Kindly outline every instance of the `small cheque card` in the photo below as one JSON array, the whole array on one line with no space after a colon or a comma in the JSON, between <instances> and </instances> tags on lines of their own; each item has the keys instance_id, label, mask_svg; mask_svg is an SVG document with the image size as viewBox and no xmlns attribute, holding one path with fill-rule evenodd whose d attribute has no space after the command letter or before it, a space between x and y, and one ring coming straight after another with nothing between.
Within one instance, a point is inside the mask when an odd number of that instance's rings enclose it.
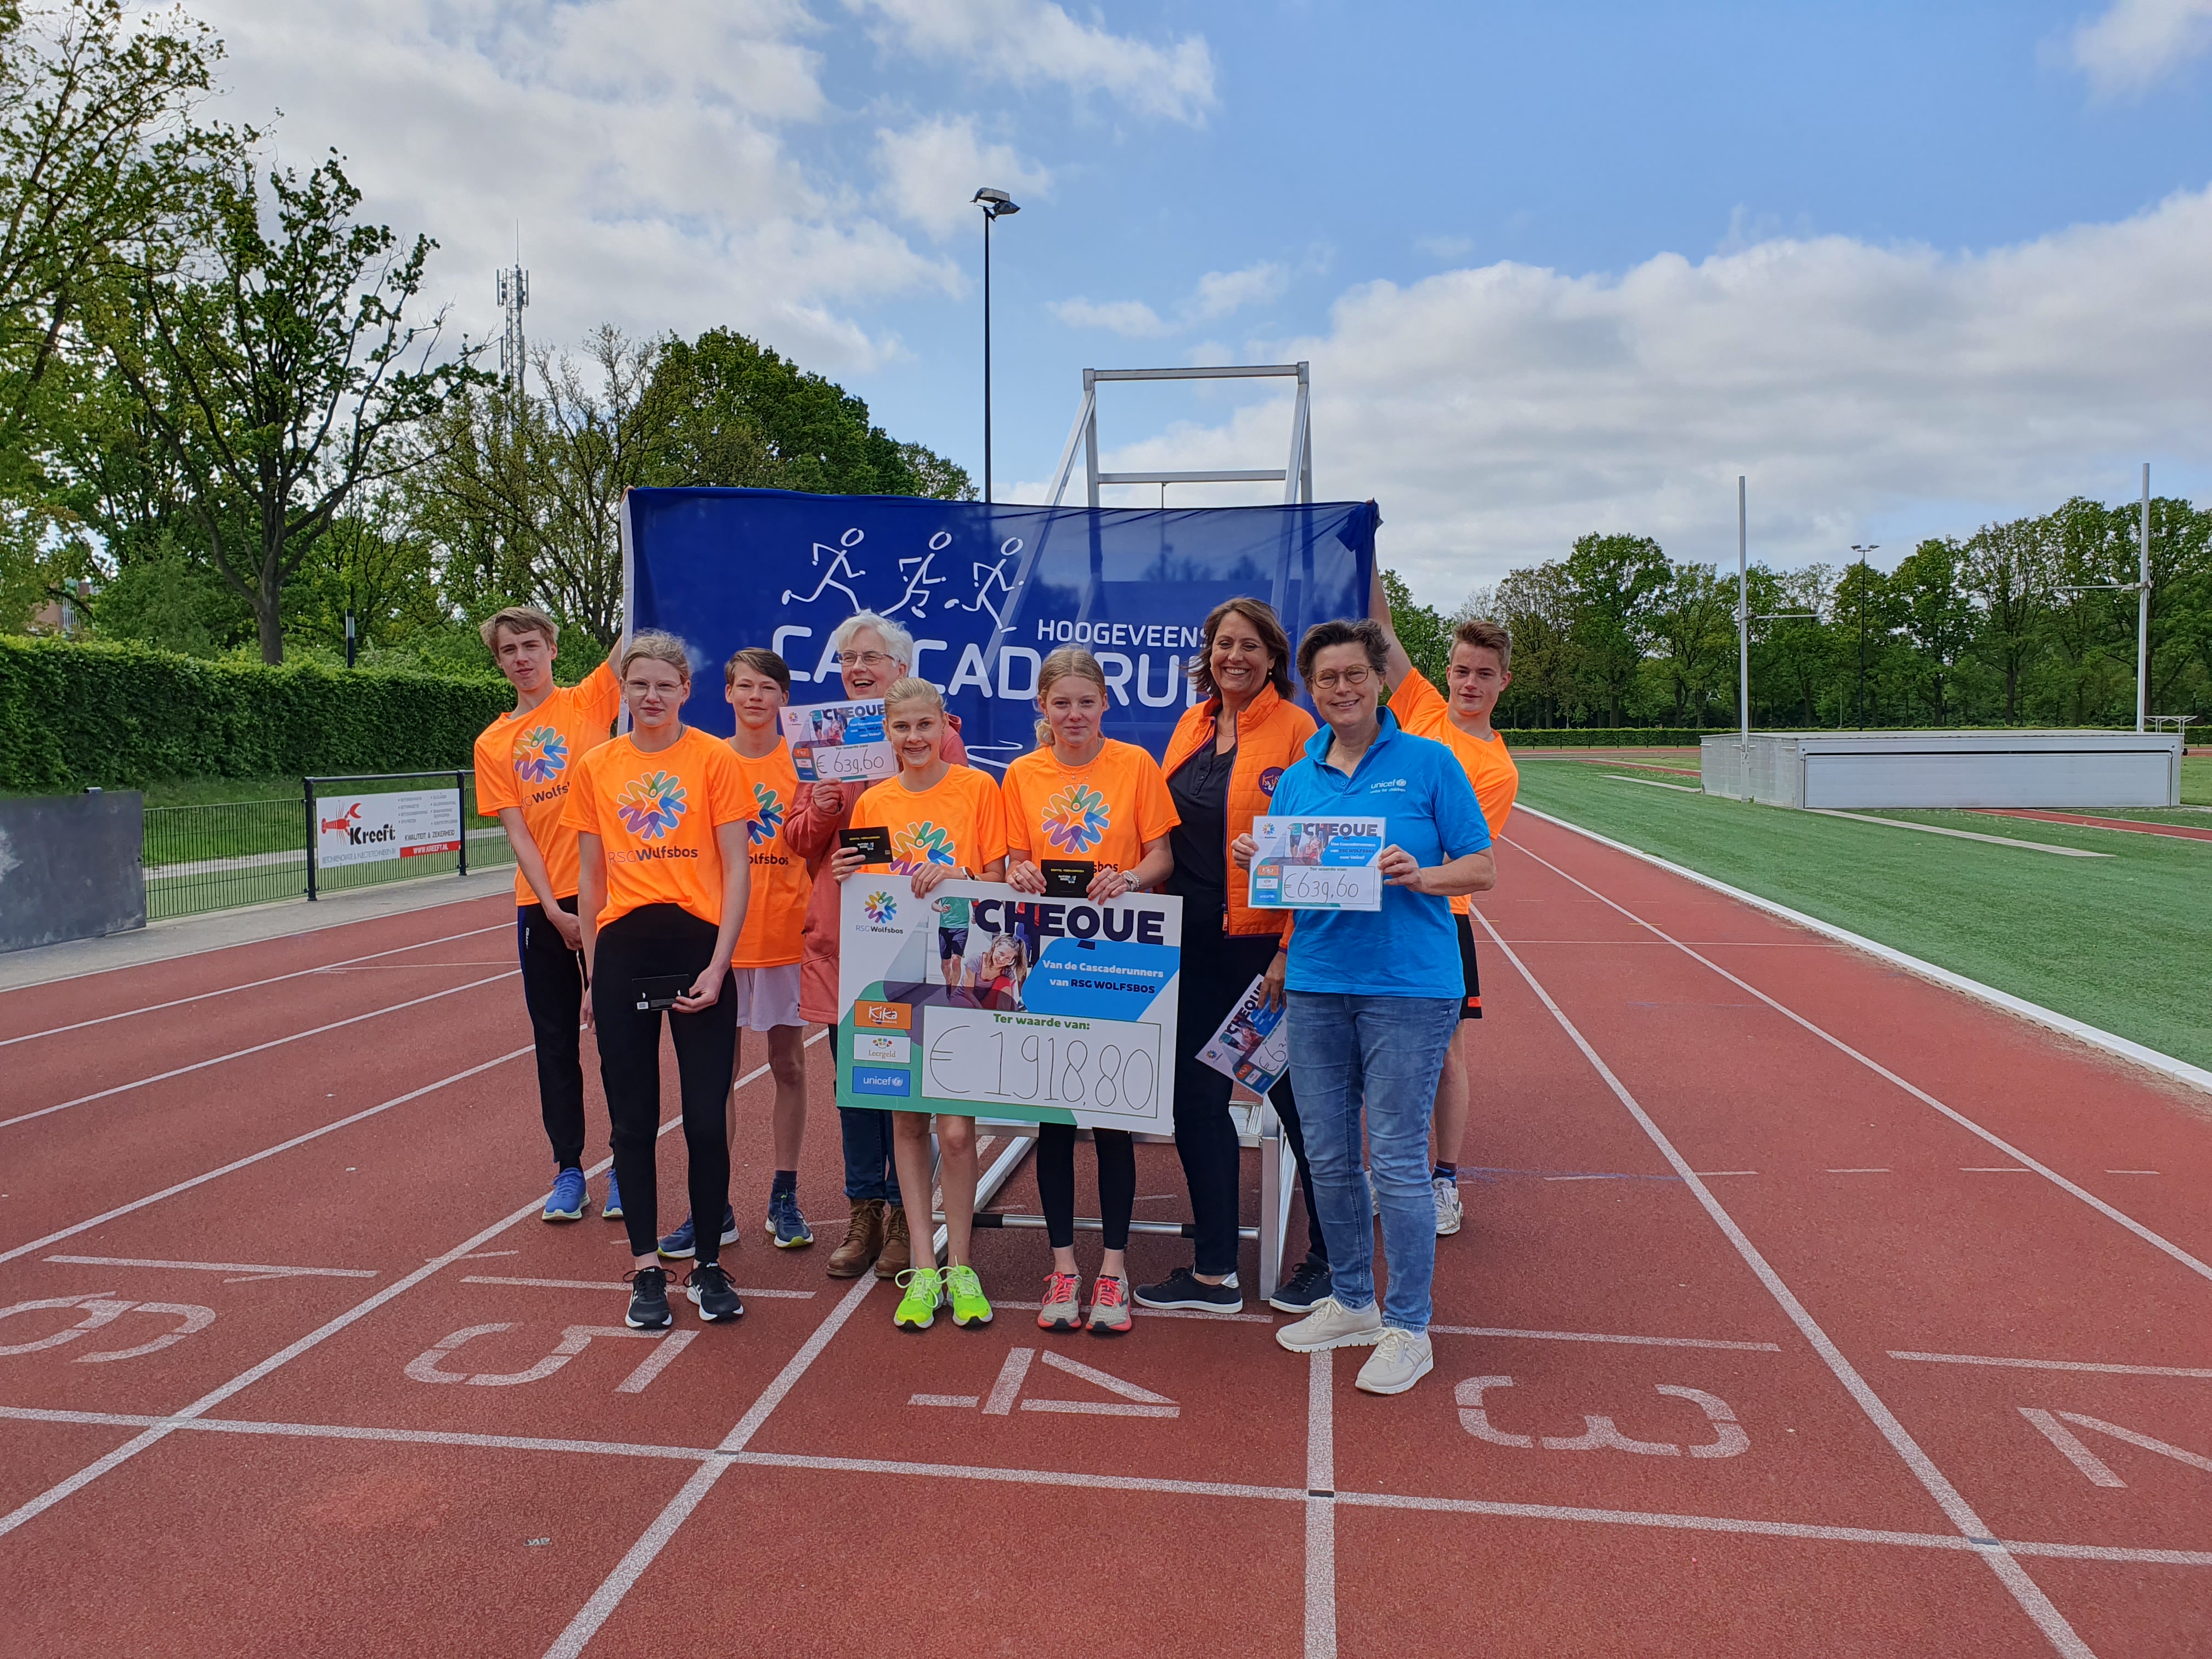
<instances>
[{"instance_id":1,"label":"small cheque card","mask_svg":"<svg viewBox=\"0 0 2212 1659\"><path fill-rule=\"evenodd\" d=\"M1381 908L1382 879L1376 862L1386 842L1385 821L1381 818L1259 817L1253 825L1255 850L1251 862L1249 903L1254 908L1299 908L1378 911Z\"/></svg>"},{"instance_id":2,"label":"small cheque card","mask_svg":"<svg viewBox=\"0 0 2212 1659\"><path fill-rule=\"evenodd\" d=\"M874 781L894 775L897 769L895 752L884 735L883 702L876 700L783 708L780 714L781 732L789 745L799 780L809 782Z\"/></svg>"},{"instance_id":3,"label":"small cheque card","mask_svg":"<svg viewBox=\"0 0 2212 1659\"><path fill-rule=\"evenodd\" d=\"M1288 1030L1284 1019L1287 1006L1267 1006L1261 977L1255 977L1198 1056L1205 1065L1264 1095L1287 1068Z\"/></svg>"}]
</instances>

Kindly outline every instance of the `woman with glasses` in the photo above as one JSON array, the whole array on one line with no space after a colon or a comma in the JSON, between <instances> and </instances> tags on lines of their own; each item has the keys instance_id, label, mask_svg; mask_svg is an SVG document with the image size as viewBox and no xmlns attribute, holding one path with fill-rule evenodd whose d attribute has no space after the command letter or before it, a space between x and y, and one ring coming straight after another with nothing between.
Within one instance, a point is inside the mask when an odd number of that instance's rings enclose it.
<instances>
[{"instance_id":1,"label":"woman with glasses","mask_svg":"<svg viewBox=\"0 0 2212 1659\"><path fill-rule=\"evenodd\" d=\"M1334 1285L1307 1317L1277 1331L1278 1342L1294 1352L1373 1346L1356 1386L1382 1395L1405 1392L1434 1365L1427 1333L1437 1232L1427 1150L1437 1084L1459 1019L1464 983L1450 898L1489 889L1495 880L1490 836L1468 775L1444 744L1407 733L1379 701L1389 661L1389 636L1376 620L1320 623L1300 642L1298 670L1325 724L1275 787L1273 817L1383 819L1379 910L1304 909L1267 976L1288 992L1289 1053ZM1369 1183L1361 1177L1363 1118L1389 1273L1384 1306L1376 1306ZM1256 846L1247 834L1232 848L1239 867L1249 867Z\"/></svg>"},{"instance_id":2,"label":"woman with glasses","mask_svg":"<svg viewBox=\"0 0 2212 1659\"><path fill-rule=\"evenodd\" d=\"M799 1007L804 1018L836 1028L839 1020L840 886L821 877L868 783L801 782L798 786L784 836L787 845L805 860L814 882L803 929ZM851 1209L845 1237L825 1264L830 1277L856 1278L873 1263L878 1278L893 1279L912 1267L910 1241L897 1173L890 1113L839 1108L847 1195ZM876 700L908 673L915 649L907 629L874 612L860 611L842 622L831 636L846 699ZM967 757L957 716L944 715L940 757L955 766L965 766Z\"/></svg>"}]
</instances>

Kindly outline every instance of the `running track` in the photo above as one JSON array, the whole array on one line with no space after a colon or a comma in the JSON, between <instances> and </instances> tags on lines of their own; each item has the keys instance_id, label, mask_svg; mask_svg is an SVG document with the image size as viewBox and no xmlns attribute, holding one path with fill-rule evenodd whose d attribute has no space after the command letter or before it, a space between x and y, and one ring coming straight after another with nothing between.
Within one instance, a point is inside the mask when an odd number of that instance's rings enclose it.
<instances>
[{"instance_id":1,"label":"running track","mask_svg":"<svg viewBox=\"0 0 2212 1659\"><path fill-rule=\"evenodd\" d=\"M1485 918L1486 1003L1465 1233L1439 1243L1436 1374L1392 1401L1350 1389L1359 1354L1297 1358L1267 1340L1274 1319L1142 1316L1129 1340L1042 1339L1020 1308L1044 1261L1036 1235L982 1233L977 1257L1001 1310L989 1331L895 1334L886 1290L821 1275L837 1221L836 1133L818 1057L801 1194L824 1240L805 1254L764 1249L766 1080L740 1091L740 1326L620 1337L619 1227L538 1224L545 1170L504 903L457 905L0 996L0 1567L11 1590L0 1654L643 1656L685 1651L914 1655L2202 1654L2212 1649L2212 1121L2197 1098L1538 820L1516 821ZM1146 1151L1139 1214L1182 1213L1172 1153ZM1179 1259L1173 1241L1138 1240L1140 1277ZM674 1157L663 1160L664 1215L682 1206Z\"/></svg>"}]
</instances>

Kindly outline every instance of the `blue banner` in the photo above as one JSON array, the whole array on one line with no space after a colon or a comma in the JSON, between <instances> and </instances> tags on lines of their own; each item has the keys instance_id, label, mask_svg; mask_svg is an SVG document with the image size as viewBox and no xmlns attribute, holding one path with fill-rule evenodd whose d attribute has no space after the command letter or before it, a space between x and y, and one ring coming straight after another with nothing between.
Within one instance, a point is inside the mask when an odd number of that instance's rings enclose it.
<instances>
[{"instance_id":1,"label":"blue banner","mask_svg":"<svg viewBox=\"0 0 2212 1659\"><path fill-rule=\"evenodd\" d=\"M691 647L696 685L684 720L718 734L732 731L732 714L720 695L720 666L737 648L768 646L792 665L793 705L844 700L830 642L836 625L857 610L872 610L908 629L917 642L914 672L942 687L975 763L997 771L1034 746L1035 675L1043 656L1059 645L1083 644L1098 657L1110 684L1107 733L1161 754L1182 711L1196 699L1185 674L1206 613L1232 594L1262 598L1279 611L1293 643L1316 621L1364 616L1374 566L1375 507L1367 502L1163 510L1057 508L736 489L636 489L625 495L629 626L675 632Z\"/></svg>"}]
</instances>

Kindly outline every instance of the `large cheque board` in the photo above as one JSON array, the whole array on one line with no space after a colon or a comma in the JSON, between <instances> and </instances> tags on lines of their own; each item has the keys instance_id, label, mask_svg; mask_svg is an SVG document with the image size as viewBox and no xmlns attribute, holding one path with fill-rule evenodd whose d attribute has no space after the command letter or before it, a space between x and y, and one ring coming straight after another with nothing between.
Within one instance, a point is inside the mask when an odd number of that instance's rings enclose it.
<instances>
[{"instance_id":1,"label":"large cheque board","mask_svg":"<svg viewBox=\"0 0 2212 1659\"><path fill-rule=\"evenodd\" d=\"M949 881L918 900L905 873L851 877L841 893L840 1023L837 1036L836 1099L842 1107L925 1111L1164 1133L1172 1124L1182 900L1167 895L1133 894L1103 903L1025 896L1000 884Z\"/></svg>"}]
</instances>

